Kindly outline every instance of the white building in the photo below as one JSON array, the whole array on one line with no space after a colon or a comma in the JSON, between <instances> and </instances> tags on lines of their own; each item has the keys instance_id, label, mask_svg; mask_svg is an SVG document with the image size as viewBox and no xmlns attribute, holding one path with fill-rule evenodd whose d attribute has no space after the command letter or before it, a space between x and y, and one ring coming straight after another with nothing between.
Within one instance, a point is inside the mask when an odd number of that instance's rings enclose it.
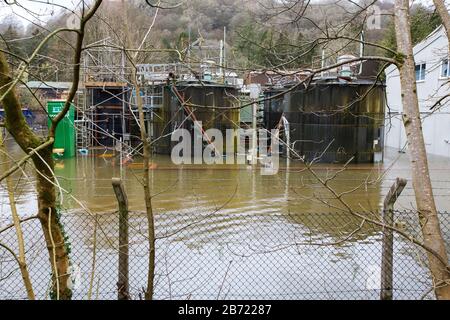
<instances>
[{"instance_id":1,"label":"white building","mask_svg":"<svg viewBox=\"0 0 450 320\"><path fill-rule=\"evenodd\" d=\"M436 155L445 156L450 158L450 97L445 99L431 110L430 109L441 98L450 93L450 76L448 54L448 41L444 28L441 26L435 30L425 39L414 47L413 49L416 66L416 79L420 110L422 119L422 123L427 153ZM406 142L406 137L404 128L402 122L402 106L400 90L400 82L399 71L396 66L392 65L386 69L386 82L387 102L385 136L385 146L395 148L399 151L405 150Z\"/></svg>"}]
</instances>

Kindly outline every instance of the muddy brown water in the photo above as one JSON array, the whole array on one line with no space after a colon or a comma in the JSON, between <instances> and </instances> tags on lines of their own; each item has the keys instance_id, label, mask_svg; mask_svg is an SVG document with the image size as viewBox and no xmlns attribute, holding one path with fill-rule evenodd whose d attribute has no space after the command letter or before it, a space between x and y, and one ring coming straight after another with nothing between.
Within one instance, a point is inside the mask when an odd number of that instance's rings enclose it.
<instances>
[{"instance_id":1,"label":"muddy brown water","mask_svg":"<svg viewBox=\"0 0 450 320\"><path fill-rule=\"evenodd\" d=\"M180 229L173 237L160 239L158 267L160 271L157 293L158 298L276 298L320 298L327 299L378 298L377 290L368 290L370 279L379 267L380 247L380 232L374 228L365 229L363 235L345 243L321 247L305 246L300 250L291 243L312 240L332 243L355 228L347 216L340 213L341 204L298 163L287 163L281 158L279 173L272 175L261 175L260 169L245 165L195 165L175 166L167 156L154 156L152 168L151 185L159 235L166 235ZM111 177L123 176L131 210L136 213L144 209L142 186L138 183L142 173L139 158L121 171L118 157L108 156L79 157L57 161L55 170L59 183L64 190L61 205L73 247L73 263L82 272L75 291L77 298L86 298L93 245L93 224L86 224L87 208L91 213L104 215L103 222L107 237L98 241L96 251L108 259L97 259L98 297L115 299L115 268L117 255L114 249L117 238L117 219L106 214L116 210L117 206L111 185ZM410 178L409 156L387 148L383 164L351 165L336 177L330 185L340 194L361 185L359 189L343 197L345 202L355 210L362 212L379 212L385 195L396 177ZM426 270L403 242L395 245L399 256L397 298L417 298L428 290L429 280ZM145 285L145 218L134 212L130 222L141 232L131 237L134 245L131 266L134 299L138 297L139 288ZM442 211L450 210L450 159L429 156L431 175L438 208ZM17 205L22 216L35 215L36 205L33 178L30 168L26 168L29 177L15 175ZM411 210L416 206L410 181L396 204L396 210ZM0 191L0 226L11 222L6 192L3 187ZM340 165L314 165L314 171L324 178L340 169ZM9 292L8 285L13 286L12 277L0 283L7 297L23 297L23 293ZM34 258L33 265L37 271L40 264L47 263L46 251L41 248ZM9 143L10 156L17 158L21 156L21 150ZM196 220L195 226L185 227ZM170 277L165 272L170 269Z\"/></svg>"},{"instance_id":2,"label":"muddy brown water","mask_svg":"<svg viewBox=\"0 0 450 320\"><path fill-rule=\"evenodd\" d=\"M226 208L256 214L279 212L301 213L306 212L338 212L342 205L299 164L291 162L288 167L284 159L280 159L280 171L274 175L261 175L260 169L245 165L191 165L177 166L173 164L168 156L154 156L151 183L152 193L156 195L153 202L156 212L174 211L189 208L201 209L221 206L227 203ZM396 204L396 210L411 210L416 206L410 178L409 158L407 154L399 154L388 147L383 164L351 165L336 177L330 185L339 193L349 191L361 184L359 189L345 196L344 200L356 211L379 211L385 195L397 176L409 180L406 188ZM105 212L116 210L116 203L111 184L111 178L122 175L117 157L96 157L80 157L56 161L55 171L61 186L93 212ZM450 159L430 156L430 170L437 206L440 211L450 211ZM140 167L141 160L136 158L134 163L123 168L123 176L131 210L139 211L144 209L143 193L139 180L142 174ZM35 196L32 171L28 170L29 177L22 177L18 180L17 199L21 211L28 215L33 214L36 210ZM313 168L322 178L340 169L340 165L317 164ZM80 205L70 195L63 195L62 206L68 210L80 209ZM10 146L11 156L18 157L22 154L16 147ZM6 195L2 189L0 200L4 205ZM2 205L3 216L7 216L7 206Z\"/></svg>"}]
</instances>

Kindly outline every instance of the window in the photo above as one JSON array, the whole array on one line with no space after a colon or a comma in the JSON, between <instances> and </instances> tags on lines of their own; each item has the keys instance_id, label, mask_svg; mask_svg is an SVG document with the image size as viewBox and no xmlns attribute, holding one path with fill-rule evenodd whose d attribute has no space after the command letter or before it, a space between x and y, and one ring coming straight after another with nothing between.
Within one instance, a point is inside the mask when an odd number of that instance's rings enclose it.
<instances>
[{"instance_id":1,"label":"window","mask_svg":"<svg viewBox=\"0 0 450 320\"><path fill-rule=\"evenodd\" d=\"M425 79L426 64L424 62L423 64L419 64L415 66L416 81L426 80Z\"/></svg>"},{"instance_id":2,"label":"window","mask_svg":"<svg viewBox=\"0 0 450 320\"><path fill-rule=\"evenodd\" d=\"M448 59L444 59L442 60L441 71L441 77L445 78L450 76L449 71L449 61Z\"/></svg>"}]
</instances>

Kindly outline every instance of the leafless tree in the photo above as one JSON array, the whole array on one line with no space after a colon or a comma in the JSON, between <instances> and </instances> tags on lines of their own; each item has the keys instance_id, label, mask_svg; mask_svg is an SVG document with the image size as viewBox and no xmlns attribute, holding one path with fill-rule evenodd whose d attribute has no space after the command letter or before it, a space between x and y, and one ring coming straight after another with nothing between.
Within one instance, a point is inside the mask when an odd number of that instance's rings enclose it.
<instances>
[{"instance_id":1,"label":"leafless tree","mask_svg":"<svg viewBox=\"0 0 450 320\"><path fill-rule=\"evenodd\" d=\"M70 281L69 266L70 265L66 239L58 215L54 175L53 146L57 126L69 110L78 89L79 81L81 52L85 35L84 31L87 23L92 18L102 1L98 0L88 11L83 1L83 3L79 29L61 28L49 33L46 37L35 49L32 56L27 59L21 59L21 64L18 69L18 75L14 76L10 74L8 64L3 52L0 52L0 99L5 109L5 127L26 154L28 155L8 172L4 173L0 179L6 178L25 161L31 158L36 169L37 189L39 210L38 214L48 248L53 277L52 290L52 297L58 299L70 299L72 294L68 286ZM76 34L73 56L73 77L72 86L65 102L63 110L52 120L52 124L47 137L43 139L36 135L26 122L22 112L22 106L15 93L15 87L30 64L45 44L52 38L64 32L72 32Z\"/></svg>"},{"instance_id":2,"label":"leafless tree","mask_svg":"<svg viewBox=\"0 0 450 320\"><path fill-rule=\"evenodd\" d=\"M442 235L433 194L424 139L417 95L417 89L415 79L415 66L409 19L409 1L405 0L397 0L395 3L395 20L397 44L400 55L399 62L402 101L404 110L403 121L407 136L411 160L413 185L415 192L417 206L419 213L419 218L421 222L424 241L429 247L439 254L441 262L432 255L429 256L430 268L435 286L436 296L440 299L450 299L450 276L448 264L443 265L441 261L449 261L448 260L445 243ZM446 16L448 17L448 13L445 8Z\"/></svg>"}]
</instances>

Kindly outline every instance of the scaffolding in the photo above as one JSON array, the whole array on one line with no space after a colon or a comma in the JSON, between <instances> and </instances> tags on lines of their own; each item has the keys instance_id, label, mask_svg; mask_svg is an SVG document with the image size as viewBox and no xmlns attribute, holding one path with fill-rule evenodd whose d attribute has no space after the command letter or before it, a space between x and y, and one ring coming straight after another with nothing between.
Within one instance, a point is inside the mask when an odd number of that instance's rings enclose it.
<instances>
[{"instance_id":1,"label":"scaffolding","mask_svg":"<svg viewBox=\"0 0 450 320\"><path fill-rule=\"evenodd\" d=\"M226 29L224 29L224 36L223 40L207 40L200 38L192 42L189 36L189 43L187 48L182 53L186 55L182 62L177 62L161 64L141 64L137 65L137 72L142 86L150 86L159 85L167 81L167 79L175 79L181 81L195 81L210 82L222 84L229 84L234 85L233 78L237 78L237 74L226 70Z\"/></svg>"},{"instance_id":2,"label":"scaffolding","mask_svg":"<svg viewBox=\"0 0 450 320\"><path fill-rule=\"evenodd\" d=\"M82 85L82 91L79 96L76 121L75 119L77 150L102 149L113 149L119 141L125 141L127 137L127 118L129 85L127 79L131 72L126 63L124 50L112 42L110 38L106 38L88 45L83 52L81 73Z\"/></svg>"},{"instance_id":3,"label":"scaffolding","mask_svg":"<svg viewBox=\"0 0 450 320\"><path fill-rule=\"evenodd\" d=\"M140 139L136 98L136 91L129 81L132 71L127 65L125 52L123 48L113 43L110 37L87 45L82 57L82 73L81 78L83 82L77 108L77 116L75 121L77 150L87 150L96 149L117 150L120 143L120 151L124 148L135 149L139 147ZM186 61L173 63L147 64L136 64L136 72L140 86L139 94L142 99L147 131L150 137L154 137L154 123L162 120L158 115L164 104L164 86L171 81L182 81L186 83L204 83L224 85L228 83L226 79L236 78L237 75L225 71L225 40L215 41L206 41L199 39L187 46Z\"/></svg>"}]
</instances>

